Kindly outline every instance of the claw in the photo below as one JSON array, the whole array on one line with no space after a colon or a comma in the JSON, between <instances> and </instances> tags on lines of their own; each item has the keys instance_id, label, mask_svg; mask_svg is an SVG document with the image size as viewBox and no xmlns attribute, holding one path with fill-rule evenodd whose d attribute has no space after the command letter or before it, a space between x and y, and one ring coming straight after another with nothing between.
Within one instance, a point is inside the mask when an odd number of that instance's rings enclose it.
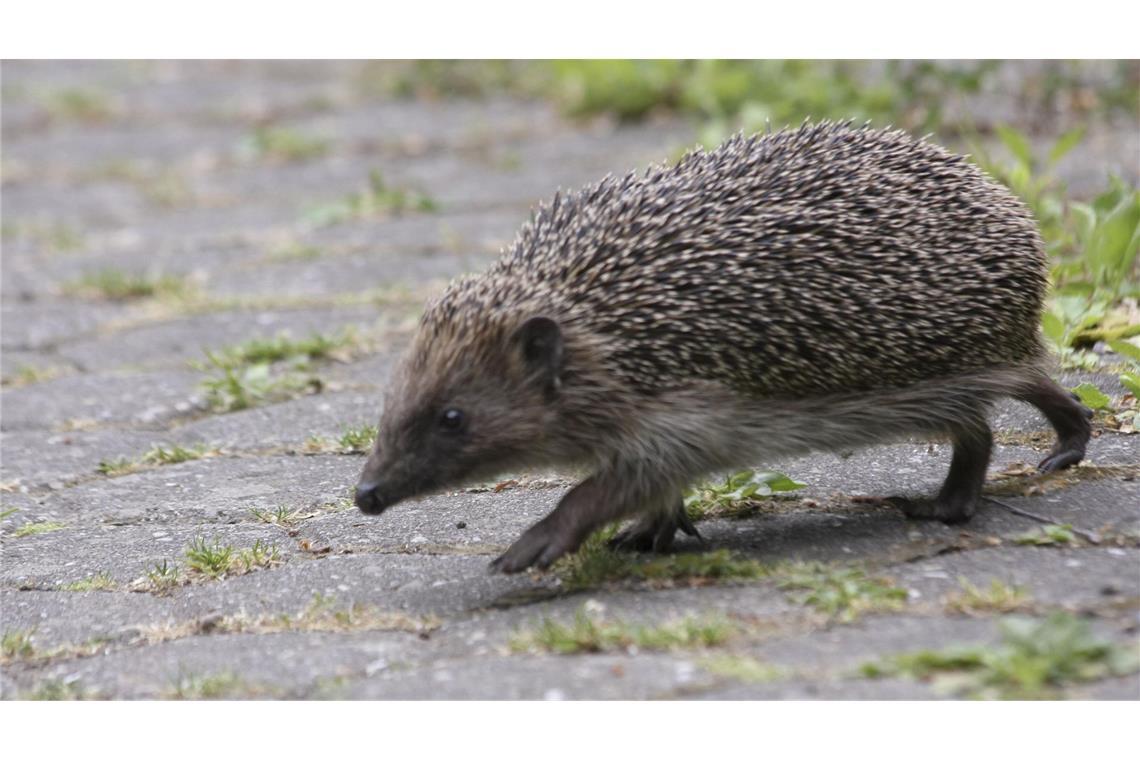
<instances>
[{"instance_id":1,"label":"claw","mask_svg":"<svg viewBox=\"0 0 1140 760\"><path fill-rule=\"evenodd\" d=\"M678 526L683 533L696 538L702 545L706 545L706 541L692 522L686 510L683 507L677 514Z\"/></svg>"},{"instance_id":2,"label":"claw","mask_svg":"<svg viewBox=\"0 0 1140 760\"><path fill-rule=\"evenodd\" d=\"M1080 462L1084 458L1084 453L1078 450L1072 450L1070 449L1050 454L1038 464L1037 469L1043 473L1049 473L1064 469Z\"/></svg>"}]
</instances>

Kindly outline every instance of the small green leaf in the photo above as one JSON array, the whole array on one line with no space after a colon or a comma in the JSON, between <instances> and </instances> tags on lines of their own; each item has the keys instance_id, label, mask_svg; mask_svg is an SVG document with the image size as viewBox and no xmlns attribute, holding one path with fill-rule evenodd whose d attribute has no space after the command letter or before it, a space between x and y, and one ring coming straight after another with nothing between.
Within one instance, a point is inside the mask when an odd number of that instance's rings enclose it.
<instances>
[{"instance_id":1,"label":"small green leaf","mask_svg":"<svg viewBox=\"0 0 1140 760\"><path fill-rule=\"evenodd\" d=\"M1110 407L1110 398L1094 385L1090 383L1084 382L1072 389L1077 395L1082 403L1091 409L1096 410L1102 410Z\"/></svg>"},{"instance_id":2,"label":"small green leaf","mask_svg":"<svg viewBox=\"0 0 1140 760\"><path fill-rule=\"evenodd\" d=\"M1055 314L1051 312L1045 312L1042 317L1042 328L1045 335L1051 342L1058 346L1064 346L1064 341L1065 327L1060 318Z\"/></svg>"},{"instance_id":3,"label":"small green leaf","mask_svg":"<svg viewBox=\"0 0 1140 760\"><path fill-rule=\"evenodd\" d=\"M1099 220L1085 254L1093 274L1100 282L1114 282L1124 273L1128 271L1137 254L1133 241L1138 240L1137 231L1140 226L1140 193L1121 200L1103 220Z\"/></svg>"},{"instance_id":4,"label":"small green leaf","mask_svg":"<svg viewBox=\"0 0 1140 760\"><path fill-rule=\"evenodd\" d=\"M1140 366L1140 346L1124 340L1112 340L1108 342L1109 348L1114 352L1127 358Z\"/></svg>"},{"instance_id":5,"label":"small green leaf","mask_svg":"<svg viewBox=\"0 0 1140 760\"><path fill-rule=\"evenodd\" d=\"M1084 126L1069 131L1062 135L1054 144L1049 153L1048 160L1050 165L1055 164L1057 162L1079 144L1084 136Z\"/></svg>"},{"instance_id":6,"label":"small green leaf","mask_svg":"<svg viewBox=\"0 0 1140 760\"><path fill-rule=\"evenodd\" d=\"M796 490L805 487L805 483L794 480L780 472L762 472L756 474L756 480L765 484L771 492L783 492Z\"/></svg>"},{"instance_id":7,"label":"small green leaf","mask_svg":"<svg viewBox=\"0 0 1140 760\"><path fill-rule=\"evenodd\" d=\"M1076 222L1079 239L1085 240L1089 239L1095 228L1097 215L1092 206L1082 203L1074 202L1069 205L1070 210Z\"/></svg>"},{"instance_id":8,"label":"small green leaf","mask_svg":"<svg viewBox=\"0 0 1140 760\"><path fill-rule=\"evenodd\" d=\"M1140 398L1140 375L1132 373L1126 373L1119 376L1120 383L1136 398Z\"/></svg>"},{"instance_id":9,"label":"small green leaf","mask_svg":"<svg viewBox=\"0 0 1140 760\"><path fill-rule=\"evenodd\" d=\"M996 129L999 137L1003 143L1025 167L1029 168L1032 164L1032 149L1028 140L1022 133L1006 125L998 125Z\"/></svg>"}]
</instances>

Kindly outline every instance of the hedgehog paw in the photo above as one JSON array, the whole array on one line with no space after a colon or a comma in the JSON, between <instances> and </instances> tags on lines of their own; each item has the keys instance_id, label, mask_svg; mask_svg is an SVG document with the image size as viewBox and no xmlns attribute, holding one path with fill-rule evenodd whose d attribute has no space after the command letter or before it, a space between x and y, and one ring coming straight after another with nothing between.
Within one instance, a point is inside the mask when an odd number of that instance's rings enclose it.
<instances>
[{"instance_id":1,"label":"hedgehog paw","mask_svg":"<svg viewBox=\"0 0 1140 760\"><path fill-rule=\"evenodd\" d=\"M1058 444L1037 466L1038 472L1049 473L1068 468L1077 464L1082 461L1085 455L1085 446L1076 444L1070 445Z\"/></svg>"},{"instance_id":2,"label":"hedgehog paw","mask_svg":"<svg viewBox=\"0 0 1140 760\"><path fill-rule=\"evenodd\" d=\"M917 520L937 520L947 524L958 524L968 521L976 511L977 497L950 495L941 495L937 498L914 500L904 497L889 497L882 502L900 509L907 518Z\"/></svg>"},{"instance_id":3,"label":"hedgehog paw","mask_svg":"<svg viewBox=\"0 0 1140 760\"><path fill-rule=\"evenodd\" d=\"M703 544L704 540L691 521L680 501L677 507L670 512L665 514L657 513L643 516L633 524L619 532L609 543L611 549L628 551L664 553L671 551L677 530L696 538Z\"/></svg>"},{"instance_id":4,"label":"hedgehog paw","mask_svg":"<svg viewBox=\"0 0 1140 760\"><path fill-rule=\"evenodd\" d=\"M578 548L566 536L552 529L550 525L540 522L529 529L499 557L490 563L489 571L509 574L520 572L531 567L545 569L561 556Z\"/></svg>"}]
</instances>

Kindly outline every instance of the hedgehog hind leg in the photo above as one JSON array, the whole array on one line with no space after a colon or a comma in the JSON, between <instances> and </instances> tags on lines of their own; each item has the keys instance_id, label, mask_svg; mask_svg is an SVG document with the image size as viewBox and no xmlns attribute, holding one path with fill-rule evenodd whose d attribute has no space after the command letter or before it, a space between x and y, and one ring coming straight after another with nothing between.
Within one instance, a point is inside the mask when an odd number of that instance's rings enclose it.
<instances>
[{"instance_id":1,"label":"hedgehog hind leg","mask_svg":"<svg viewBox=\"0 0 1140 760\"><path fill-rule=\"evenodd\" d=\"M1041 411L1056 431L1058 439L1052 450L1038 465L1040 472L1051 472L1075 465L1084 458L1088 442L1091 436L1091 423L1092 411L1079 402L1073 395L1042 374L1020 390L1015 397L1036 407Z\"/></svg>"},{"instance_id":2,"label":"hedgehog hind leg","mask_svg":"<svg viewBox=\"0 0 1140 760\"><path fill-rule=\"evenodd\" d=\"M682 497L678 493L670 501L671 506L666 509L649 512L642 515L631 525L622 530L611 539L610 548L628 551L666 553L671 550L678 530L703 542L702 538L686 512Z\"/></svg>"},{"instance_id":3,"label":"hedgehog hind leg","mask_svg":"<svg viewBox=\"0 0 1140 760\"><path fill-rule=\"evenodd\" d=\"M896 497L886 500L902 509L908 518L938 520L948 524L967 522L975 513L980 500L992 449L993 441L992 433L981 410L977 410L972 414L965 416L962 422L952 427L950 431L953 444L953 453L949 472L937 496L931 500L912 500Z\"/></svg>"}]
</instances>

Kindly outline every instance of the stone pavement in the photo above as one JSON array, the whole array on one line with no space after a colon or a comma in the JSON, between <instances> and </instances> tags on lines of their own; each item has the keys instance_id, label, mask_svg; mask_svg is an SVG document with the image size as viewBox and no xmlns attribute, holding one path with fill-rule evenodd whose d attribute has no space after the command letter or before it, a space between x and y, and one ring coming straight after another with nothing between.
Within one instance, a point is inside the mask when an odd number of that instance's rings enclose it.
<instances>
[{"instance_id":1,"label":"stone pavement","mask_svg":"<svg viewBox=\"0 0 1140 760\"><path fill-rule=\"evenodd\" d=\"M905 652L958 645L998 647L1002 612L1012 608L1039 621L1062 609L1088 621L1096 638L1136 651L1140 599L1140 436L1119 435L1098 422L1086 468L1044 480L1022 473L1052 443L1042 418L1012 402L998 408L992 501L965 527L912 523L866 496L936 489L949 459L946 445L917 443L763 464L807 483L802 492L700 522L710 549L729 549L736 567L776 567L750 579L617 577L582 590L570 570L512 577L488 575L487 562L555 504L567 481L538 475L404 504L375 519L362 516L346 500L364 459L338 439L377 419L386 372L412 329L421 300L456 274L485 266L510 239L536 198L666 158L693 140L691 125L664 119L633 127L566 122L548 105L512 100L382 100L370 95L367 69L355 64L4 63L3 69L2 494L0 610L5 638L0 688L5 696L385 698L929 698L950 694L945 679L867 678L859 666ZM225 374L205 364L207 353L282 335L348 336L343 345L300 366L279 361L272 371L308 384L226 413L202 382ZM556 654L522 640L545 619L569 623L654 627L680 620L715 620L731 633L703 645L659 648L637 637L594 653ZM857 581L848 603L829 610L789 586L790 571L824 573L854 567L905 591L875 604L872 583ZM1076 174L1095 164L1128 172L1136 134L1097 132ZM1137 676L1100 673L1058 691L1069 698L1137 698ZM1017 601L962 604L963 579L985 590L993 580L1024 591ZM193 570L187 551L202 544L216 571ZM1074 528L1045 539L1044 525L1009 508ZM1118 400L1124 391L1111 376L1086 376ZM153 456L156 445L192 458L171 464ZM256 385L242 364L231 380ZM1031 530L1041 542L1018 543Z\"/></svg>"}]
</instances>

